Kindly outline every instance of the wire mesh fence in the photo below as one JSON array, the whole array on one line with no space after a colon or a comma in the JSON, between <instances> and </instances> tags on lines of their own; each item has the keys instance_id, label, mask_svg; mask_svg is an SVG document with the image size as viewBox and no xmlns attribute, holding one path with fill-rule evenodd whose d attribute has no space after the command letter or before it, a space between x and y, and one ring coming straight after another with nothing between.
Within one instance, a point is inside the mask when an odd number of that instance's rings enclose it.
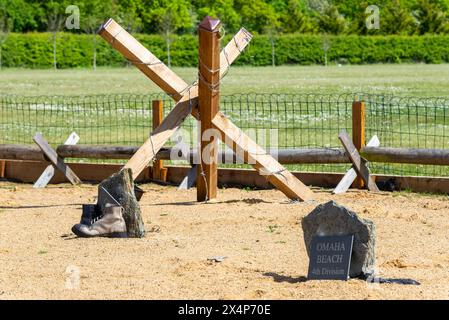
<instances>
[{"instance_id":1,"label":"wire mesh fence","mask_svg":"<svg viewBox=\"0 0 449 320\"><path fill-rule=\"evenodd\" d=\"M361 94L328 95L306 94L240 94L221 97L220 108L232 121L257 142L267 148L342 148L337 135L343 129L352 132L352 104L357 98L366 101L366 135L368 140L374 134L379 136L382 146L412 148L449 149L449 99L429 98L404 98L389 96ZM61 144L72 131L76 131L81 138L79 144L106 145L141 145L151 132L152 122L152 100L163 100L165 115L174 107L174 101L169 97L161 94L143 95L124 95L64 97L34 97L0 96L0 144L33 144L32 138L36 132L40 132L54 146ZM449 168L438 166L428 166L372 163L371 167L374 173L383 174L449 176ZM171 139L169 145L176 145L181 140L192 147L197 139L197 123L193 117L189 117L182 126L181 131ZM345 172L350 165L289 165L288 168L294 170L324 172Z\"/></svg>"}]
</instances>

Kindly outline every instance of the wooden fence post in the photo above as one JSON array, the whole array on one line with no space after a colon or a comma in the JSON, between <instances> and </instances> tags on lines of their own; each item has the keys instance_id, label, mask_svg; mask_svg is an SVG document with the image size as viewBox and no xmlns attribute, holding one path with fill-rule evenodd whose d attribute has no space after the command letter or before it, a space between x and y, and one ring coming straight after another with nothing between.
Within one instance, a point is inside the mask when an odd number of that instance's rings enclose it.
<instances>
[{"instance_id":1,"label":"wooden fence post","mask_svg":"<svg viewBox=\"0 0 449 320\"><path fill-rule=\"evenodd\" d=\"M365 132L366 110L366 106L364 101L354 101L352 107L352 130L353 142L356 148L359 152L364 147L366 143ZM362 178L358 177L354 183L354 187L359 188L364 188L365 184Z\"/></svg>"},{"instance_id":2,"label":"wooden fence post","mask_svg":"<svg viewBox=\"0 0 449 320\"><path fill-rule=\"evenodd\" d=\"M153 100L152 103L152 125L154 131L162 123L163 119L163 100ZM156 160L153 165L152 176L153 180L161 181L166 183L167 177L167 169L163 165L163 160Z\"/></svg>"},{"instance_id":3,"label":"wooden fence post","mask_svg":"<svg viewBox=\"0 0 449 320\"><path fill-rule=\"evenodd\" d=\"M219 20L206 16L199 26L198 30L199 38L199 117L201 130L200 131L200 165L198 165L197 184L197 201L204 201L216 198L217 194L218 172L217 173L218 151L218 139L214 135L210 136L210 129L214 130L214 126L212 122L219 110L220 55L220 36L219 31L221 24ZM209 130L209 133L203 134Z\"/></svg>"}]
</instances>

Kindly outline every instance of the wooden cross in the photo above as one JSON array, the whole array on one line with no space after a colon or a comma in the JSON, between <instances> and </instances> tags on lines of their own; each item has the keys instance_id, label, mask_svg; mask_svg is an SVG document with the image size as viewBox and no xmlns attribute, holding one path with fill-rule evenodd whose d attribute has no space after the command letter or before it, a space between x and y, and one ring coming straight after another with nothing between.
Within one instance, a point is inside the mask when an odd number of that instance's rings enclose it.
<instances>
[{"instance_id":1,"label":"wooden cross","mask_svg":"<svg viewBox=\"0 0 449 320\"><path fill-rule=\"evenodd\" d=\"M65 175L70 182L74 185L81 184L81 180L77 176L71 169L66 163L65 165L64 159L59 156L56 152L48 143L39 132L33 138L34 141L53 165Z\"/></svg>"},{"instance_id":2,"label":"wooden cross","mask_svg":"<svg viewBox=\"0 0 449 320\"><path fill-rule=\"evenodd\" d=\"M347 171L347 172L334 190L333 193L335 194L339 194L346 193L348 189L349 189L356 179L358 175L357 174L356 170L352 167L351 169ZM378 137L375 134L369 142L368 141L367 147L378 147L380 146L380 142Z\"/></svg>"},{"instance_id":3,"label":"wooden cross","mask_svg":"<svg viewBox=\"0 0 449 320\"><path fill-rule=\"evenodd\" d=\"M312 191L246 135L223 114L218 109L217 98L211 94L216 88L211 87L219 84L217 80L225 76L230 66L250 42L252 35L243 28L239 31L220 53L218 61L213 55L218 46L208 43L214 49L200 48L205 52L212 53L207 59L200 62L200 72L202 63L207 64L208 74L201 74L205 78L200 78L199 82L206 82L209 90L209 95L199 97L198 81L189 85L179 77L133 37L116 22L111 18L100 29L99 34L126 58L176 101L175 107L165 118L158 128L153 131L151 135L133 156L124 167L132 169L134 180L153 159L161 148L178 129L186 117L191 114L197 119L204 120L204 108L208 107L207 113L210 118L204 125L217 130L220 134L220 139L236 152L243 155L246 160L260 173L268 174L266 179L291 199L305 201L312 197ZM204 21L200 24L199 33L203 31L210 33L211 37L203 41L213 41L212 36L217 36L220 25L220 21L206 17ZM213 164L210 166L206 184L209 186L208 199L216 194L216 183L210 184L212 176L217 176L216 172L217 168ZM198 106L200 100L207 100L206 106ZM216 157L216 151L214 154L210 157ZM210 110L212 106L216 110ZM198 196L198 200L203 197Z\"/></svg>"},{"instance_id":4,"label":"wooden cross","mask_svg":"<svg viewBox=\"0 0 449 320\"><path fill-rule=\"evenodd\" d=\"M55 168L53 164L49 164L38 179L33 186L33 188L45 188L45 187L50 181L54 175L55 173ZM80 139L80 137L75 133L77 132L72 132L65 142L64 145L76 145Z\"/></svg>"},{"instance_id":5,"label":"wooden cross","mask_svg":"<svg viewBox=\"0 0 449 320\"><path fill-rule=\"evenodd\" d=\"M371 176L368 168L366 165L366 161L360 155L348 134L345 130L342 130L339 135L339 139L341 142L353 165L353 168L357 174L357 175L361 177L370 191L375 192L380 192L375 182Z\"/></svg>"}]
</instances>

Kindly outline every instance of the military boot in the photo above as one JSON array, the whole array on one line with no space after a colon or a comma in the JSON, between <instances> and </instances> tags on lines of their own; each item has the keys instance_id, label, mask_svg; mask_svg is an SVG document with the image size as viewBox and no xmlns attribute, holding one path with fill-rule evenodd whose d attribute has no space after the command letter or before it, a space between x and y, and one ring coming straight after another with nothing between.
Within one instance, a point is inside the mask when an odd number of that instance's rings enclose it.
<instances>
[{"instance_id":1,"label":"military boot","mask_svg":"<svg viewBox=\"0 0 449 320\"><path fill-rule=\"evenodd\" d=\"M72 227L72 232L80 237L102 237L123 238L127 238L127 231L125 222L122 214L123 210L122 206L112 205L108 204L104 210L104 214L97 219L92 225L77 224Z\"/></svg>"}]
</instances>

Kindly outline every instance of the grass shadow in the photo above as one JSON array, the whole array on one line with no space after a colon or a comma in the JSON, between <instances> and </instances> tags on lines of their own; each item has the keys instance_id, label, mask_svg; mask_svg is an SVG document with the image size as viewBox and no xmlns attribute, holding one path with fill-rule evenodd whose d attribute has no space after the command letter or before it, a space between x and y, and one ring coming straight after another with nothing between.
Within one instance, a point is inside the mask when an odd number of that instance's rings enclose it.
<instances>
[{"instance_id":1,"label":"grass shadow","mask_svg":"<svg viewBox=\"0 0 449 320\"><path fill-rule=\"evenodd\" d=\"M234 200L229 200L220 202L216 202L214 203L225 204L240 203L240 202L248 204L258 204L262 203L271 204L274 202L270 202L262 199L252 198L244 198L246 199Z\"/></svg>"},{"instance_id":2,"label":"grass shadow","mask_svg":"<svg viewBox=\"0 0 449 320\"><path fill-rule=\"evenodd\" d=\"M269 204L273 204L273 202L269 202L262 199L252 198L248 198L244 199L237 200L217 201L210 201L204 204L212 204L210 205L219 204L228 204L237 203L256 204L265 203ZM143 205L140 206L160 206L171 205L180 206L195 205L204 203L205 202L190 201L186 201L188 202L184 202L162 203Z\"/></svg>"},{"instance_id":3,"label":"grass shadow","mask_svg":"<svg viewBox=\"0 0 449 320\"><path fill-rule=\"evenodd\" d=\"M140 204L140 206L164 206L169 205L180 206L184 206L195 205L199 203L195 201L187 201L185 202L178 202L166 203L148 204Z\"/></svg>"}]
</instances>

